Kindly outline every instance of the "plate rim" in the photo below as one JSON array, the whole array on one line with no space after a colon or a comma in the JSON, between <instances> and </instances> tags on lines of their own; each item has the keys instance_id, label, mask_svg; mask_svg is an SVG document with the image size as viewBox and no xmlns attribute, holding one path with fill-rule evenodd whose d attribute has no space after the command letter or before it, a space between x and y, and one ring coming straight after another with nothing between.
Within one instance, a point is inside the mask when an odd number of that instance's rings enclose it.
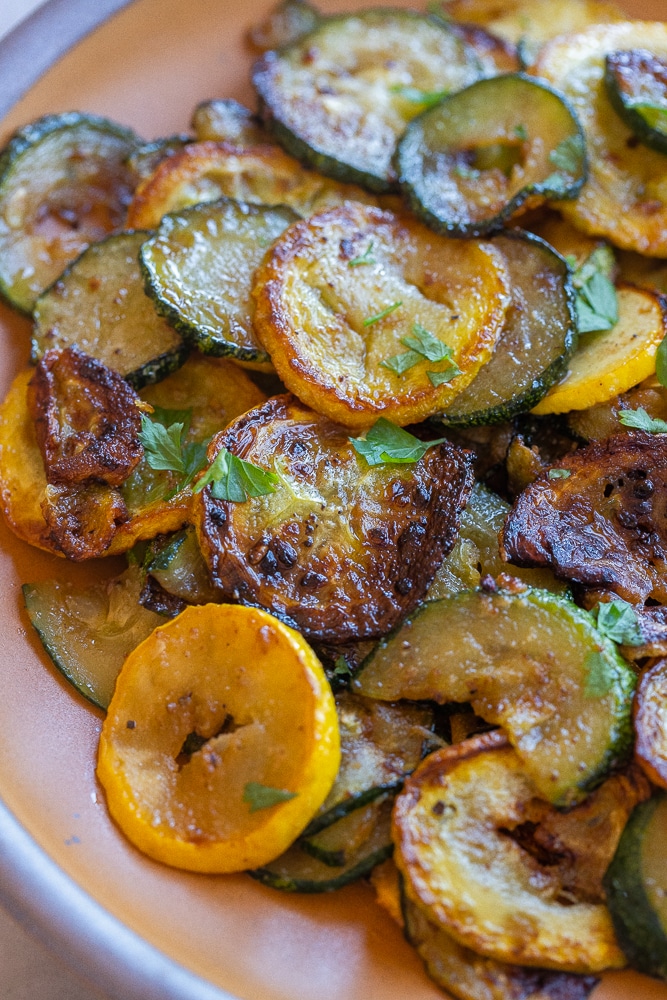
<instances>
[{"instance_id":1,"label":"plate rim","mask_svg":"<svg viewBox=\"0 0 667 1000\"><path fill-rule=\"evenodd\" d=\"M109 913L40 847L0 798L0 903L20 924L97 991L101 990L113 1000L239 1000L179 964ZM71 0L50 0L16 25L0 42L0 122L35 83L81 40L90 34L134 0Z\"/></svg>"}]
</instances>

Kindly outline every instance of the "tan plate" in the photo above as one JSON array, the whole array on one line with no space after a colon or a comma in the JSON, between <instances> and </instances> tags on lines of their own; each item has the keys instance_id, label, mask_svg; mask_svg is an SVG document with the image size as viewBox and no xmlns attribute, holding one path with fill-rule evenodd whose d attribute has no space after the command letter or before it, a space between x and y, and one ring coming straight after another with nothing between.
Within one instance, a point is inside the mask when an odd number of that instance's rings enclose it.
<instances>
[{"instance_id":1,"label":"tan plate","mask_svg":"<svg viewBox=\"0 0 667 1000\"><path fill-rule=\"evenodd\" d=\"M0 700L0 891L4 902L99 987L119 1000L356 1000L436 1000L444 995L425 977L419 959L365 888L357 885L327 897L292 897L267 889L244 876L214 877L174 872L140 856L116 830L106 812L93 772L100 717L62 682L46 660L23 611L20 584L63 572L63 563L16 541L0 522L0 576L3 598L0 626L2 684ZM250 57L242 43L243 30L268 7L266 0L136 0L87 38L48 71L11 112L2 133L46 112L77 109L109 115L129 124L149 138L186 130L193 106L201 99L226 96L249 100L248 75ZM0 99L32 80L41 60L49 63L61 46L120 3L111 0L55 0L0 48ZM0 309L0 390L4 394L14 373L28 361L29 325ZM594 1000L667 1000L667 986L626 973L607 977ZM645 17L665 15L664 0L635 0L634 9ZM355 7L355 0L335 0L339 9ZM68 567L80 578L87 570Z\"/></svg>"}]
</instances>

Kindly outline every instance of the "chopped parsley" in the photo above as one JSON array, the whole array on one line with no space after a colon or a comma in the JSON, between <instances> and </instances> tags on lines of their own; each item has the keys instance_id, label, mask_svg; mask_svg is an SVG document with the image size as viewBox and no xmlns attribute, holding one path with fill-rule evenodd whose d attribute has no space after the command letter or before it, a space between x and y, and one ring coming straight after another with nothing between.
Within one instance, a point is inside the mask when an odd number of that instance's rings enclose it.
<instances>
[{"instance_id":1,"label":"chopped parsley","mask_svg":"<svg viewBox=\"0 0 667 1000\"><path fill-rule=\"evenodd\" d=\"M462 372L452 359L453 353L451 348L433 335L420 323L416 322L413 327L413 335L402 338L400 342L410 350L381 362L382 366L387 368L396 374L401 375L422 361L427 360L436 363L445 361L449 363L447 369L441 372L428 371L428 377L434 386L450 381Z\"/></svg>"},{"instance_id":2,"label":"chopped parsley","mask_svg":"<svg viewBox=\"0 0 667 1000\"><path fill-rule=\"evenodd\" d=\"M594 250L580 267L576 268L576 258L569 257L568 262L574 269L573 282L576 293L576 301L577 321L579 333L597 332L614 328L619 318L617 293L611 279L615 262L613 252L609 246L603 245Z\"/></svg>"},{"instance_id":3,"label":"chopped parsley","mask_svg":"<svg viewBox=\"0 0 667 1000\"><path fill-rule=\"evenodd\" d=\"M571 471L561 468L553 468L549 470L548 475L549 480L555 480L566 479L571 476Z\"/></svg>"},{"instance_id":4,"label":"chopped parsley","mask_svg":"<svg viewBox=\"0 0 667 1000\"><path fill-rule=\"evenodd\" d=\"M393 303L376 315L366 318L363 322L363 327L370 327L383 319L395 311L403 305L403 301L398 301Z\"/></svg>"},{"instance_id":5,"label":"chopped parsley","mask_svg":"<svg viewBox=\"0 0 667 1000\"><path fill-rule=\"evenodd\" d=\"M618 416L619 422L625 426L655 434L660 434L667 433L667 422L657 418L652 418L642 406L635 410L627 409L620 412Z\"/></svg>"},{"instance_id":6,"label":"chopped parsley","mask_svg":"<svg viewBox=\"0 0 667 1000\"><path fill-rule=\"evenodd\" d=\"M268 808L283 802L288 801L296 797L296 793L291 792L263 785L256 782L248 782L244 787L243 801L249 805L251 813Z\"/></svg>"},{"instance_id":7,"label":"chopped parsley","mask_svg":"<svg viewBox=\"0 0 667 1000\"><path fill-rule=\"evenodd\" d=\"M364 253L348 261L348 267L355 267L374 264L376 262L373 253L374 241L371 240L367 248Z\"/></svg>"},{"instance_id":8,"label":"chopped parsley","mask_svg":"<svg viewBox=\"0 0 667 1000\"><path fill-rule=\"evenodd\" d=\"M450 91L446 90L427 91L411 86L401 85L397 85L390 88L391 92L399 94L400 96L411 103L420 105L422 109L426 110L433 107L438 104L449 95Z\"/></svg>"},{"instance_id":9,"label":"chopped parsley","mask_svg":"<svg viewBox=\"0 0 667 1000\"><path fill-rule=\"evenodd\" d=\"M561 141L549 155L549 160L559 171L576 176L580 173L584 164L585 154L585 144L581 135L577 133L572 135Z\"/></svg>"},{"instance_id":10,"label":"chopped parsley","mask_svg":"<svg viewBox=\"0 0 667 1000\"><path fill-rule=\"evenodd\" d=\"M209 485L211 489L211 494L214 498L235 502L245 502L251 497L258 497L275 492L275 487L280 481L280 477L276 474L260 468L230 453L226 448L222 448L207 471L194 486L194 492L198 493Z\"/></svg>"},{"instance_id":11,"label":"chopped parsley","mask_svg":"<svg viewBox=\"0 0 667 1000\"><path fill-rule=\"evenodd\" d=\"M430 447L443 443L447 438L424 442L385 418L380 418L368 432L364 438L349 438L350 442L359 455L363 457L370 466L385 464L409 464L418 462Z\"/></svg>"},{"instance_id":12,"label":"chopped parsley","mask_svg":"<svg viewBox=\"0 0 667 1000\"><path fill-rule=\"evenodd\" d=\"M621 599L616 599L610 602L601 602L597 605L596 614L596 622L598 630L604 635L616 643L631 646L642 646L643 640L639 621L634 606Z\"/></svg>"}]
</instances>

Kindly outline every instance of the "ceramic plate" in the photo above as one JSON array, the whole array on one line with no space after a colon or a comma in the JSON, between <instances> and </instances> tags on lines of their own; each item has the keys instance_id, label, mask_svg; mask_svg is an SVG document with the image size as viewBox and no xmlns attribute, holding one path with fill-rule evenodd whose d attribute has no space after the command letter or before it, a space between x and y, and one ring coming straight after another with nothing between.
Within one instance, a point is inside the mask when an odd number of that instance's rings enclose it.
<instances>
[{"instance_id":1,"label":"ceramic plate","mask_svg":"<svg viewBox=\"0 0 667 1000\"><path fill-rule=\"evenodd\" d=\"M4 903L91 981L118 1000L224 1000L438 1000L443 994L424 976L419 959L362 885L325 897L291 897L264 888L245 876L214 877L175 872L145 859L122 838L108 818L93 771L101 716L75 695L49 665L23 611L20 585L62 573L64 563L18 543L0 522L0 584L4 595L0 617L1 678L0 723L0 889ZM46 112L78 109L112 116L150 138L186 130L193 106L203 99L226 96L249 101L248 71L252 58L243 43L244 30L266 10L267 0L138 0L128 5L118 0L52 0L0 48L0 109L17 100L2 126L2 134ZM28 362L29 325L0 306L0 390L4 394L14 374ZM629 973L606 977L594 1000L667 1000L667 987ZM637 0L634 9L646 18L664 12L664 0ZM83 579L88 569L66 567L71 575ZM61 58L63 51L86 35Z\"/></svg>"}]
</instances>

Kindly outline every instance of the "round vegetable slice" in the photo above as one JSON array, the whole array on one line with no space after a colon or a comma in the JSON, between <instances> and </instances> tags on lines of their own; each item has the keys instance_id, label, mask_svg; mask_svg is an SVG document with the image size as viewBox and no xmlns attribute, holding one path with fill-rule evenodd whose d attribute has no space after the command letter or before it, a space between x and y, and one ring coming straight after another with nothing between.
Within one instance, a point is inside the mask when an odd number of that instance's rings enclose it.
<instances>
[{"instance_id":1,"label":"round vegetable slice","mask_svg":"<svg viewBox=\"0 0 667 1000\"><path fill-rule=\"evenodd\" d=\"M534 798L535 792L514 750L502 747L502 735L495 733L431 754L414 772L395 801L393 819L396 863L404 877L406 894L421 906L432 921L463 945L499 961L583 973L623 967L627 962L617 943L603 896L600 871L598 887L577 885L576 873L564 861L571 840L578 844L577 866L585 872L587 856L596 849L590 835L591 813L587 802L569 814L557 848L560 814ZM613 855L624 821L640 794L616 805L622 820L604 834ZM540 848L552 842L552 855L546 864L540 863ZM546 825L547 838L543 844L539 829ZM582 822L577 832L577 815L580 809Z\"/></svg>"},{"instance_id":2,"label":"round vegetable slice","mask_svg":"<svg viewBox=\"0 0 667 1000\"><path fill-rule=\"evenodd\" d=\"M664 156L638 143L635 135L619 118L610 101L604 81L605 58L610 53L620 50L647 49L659 59L667 59L667 24L643 21L595 26L578 34L555 38L542 51L532 71L563 92L575 109L584 131L590 156L588 180L575 201L559 203L559 209L577 227L587 234L604 236L614 245L648 255L667 257L667 197Z\"/></svg>"},{"instance_id":3,"label":"round vegetable slice","mask_svg":"<svg viewBox=\"0 0 667 1000\"><path fill-rule=\"evenodd\" d=\"M518 593L470 591L426 604L374 650L351 684L355 691L369 697L392 701L400 699L471 703L475 712L487 721L503 727L541 797L560 805L574 802L616 761L627 754L631 740L631 696L635 683L633 670L618 655L613 644L596 630L590 615L552 592L530 589ZM579 725L585 716L587 727Z\"/></svg>"},{"instance_id":4,"label":"round vegetable slice","mask_svg":"<svg viewBox=\"0 0 667 1000\"><path fill-rule=\"evenodd\" d=\"M608 902L618 939L631 964L646 974L667 979L667 876L665 868L664 847L667 834L667 794L661 793L637 807L630 818L605 879Z\"/></svg>"},{"instance_id":5,"label":"round vegetable slice","mask_svg":"<svg viewBox=\"0 0 667 1000\"><path fill-rule=\"evenodd\" d=\"M268 128L290 152L327 175L358 183L379 192L390 189L396 177L390 163L398 139L410 119L444 93L460 89L481 76L481 65L473 48L441 19L398 10L379 9L325 19L310 33L282 51L265 53L253 69L253 80Z\"/></svg>"},{"instance_id":6,"label":"round vegetable slice","mask_svg":"<svg viewBox=\"0 0 667 1000\"><path fill-rule=\"evenodd\" d=\"M649 778L656 785L667 790L667 661L663 658L649 666L641 675L634 705L634 725L636 736L635 753L637 759Z\"/></svg>"},{"instance_id":7,"label":"round vegetable slice","mask_svg":"<svg viewBox=\"0 0 667 1000\"><path fill-rule=\"evenodd\" d=\"M111 236L87 248L35 302L31 358L36 363L49 349L75 346L122 376L136 388L164 378L184 364L190 349L180 335L156 312L150 299L145 293L139 264L137 258L141 246L149 234L145 232L127 232Z\"/></svg>"},{"instance_id":8,"label":"round vegetable slice","mask_svg":"<svg viewBox=\"0 0 667 1000\"><path fill-rule=\"evenodd\" d=\"M537 414L560 413L572 410L582 410L608 400L638 384L655 372L657 349L667 333L667 310L664 297L651 291L622 286L617 289L618 320L610 329L588 333L580 338L577 349L569 359L567 370L562 380L553 386L532 411Z\"/></svg>"},{"instance_id":9,"label":"round vegetable slice","mask_svg":"<svg viewBox=\"0 0 667 1000\"><path fill-rule=\"evenodd\" d=\"M585 144L577 118L565 100L549 87L521 74L509 74L477 81L465 89L451 95L410 123L397 148L396 161L399 181L415 212L436 231L461 235L478 235L500 229L505 221L527 207L534 207L548 198L575 198L586 177Z\"/></svg>"},{"instance_id":10,"label":"round vegetable slice","mask_svg":"<svg viewBox=\"0 0 667 1000\"><path fill-rule=\"evenodd\" d=\"M657 57L645 49L618 50L608 54L605 60L605 81L610 101L622 119L644 144L662 153L667 153L667 59Z\"/></svg>"},{"instance_id":11,"label":"round vegetable slice","mask_svg":"<svg viewBox=\"0 0 667 1000\"><path fill-rule=\"evenodd\" d=\"M267 249L298 216L286 206L267 207L224 199L165 216L155 234L141 246L140 261L146 281L146 288L156 307L182 335L195 344L202 352L270 366L268 356L258 341L252 326L254 307L251 291L254 272L265 256Z\"/></svg>"},{"instance_id":12,"label":"round vegetable slice","mask_svg":"<svg viewBox=\"0 0 667 1000\"><path fill-rule=\"evenodd\" d=\"M132 172L124 162L140 141L132 131L104 118L72 112L46 116L18 130L0 155L0 293L19 310L29 314L38 295L56 279L67 263L77 257L89 244L122 227L134 185Z\"/></svg>"},{"instance_id":13,"label":"round vegetable slice","mask_svg":"<svg viewBox=\"0 0 667 1000\"><path fill-rule=\"evenodd\" d=\"M118 678L100 739L97 773L104 788L111 814L132 843L151 857L169 865L204 872L236 872L268 863L285 851L322 804L334 780L340 757L336 709L328 683L317 657L299 635L261 610L229 605L207 605L190 608L156 631L128 657Z\"/></svg>"},{"instance_id":14,"label":"round vegetable slice","mask_svg":"<svg viewBox=\"0 0 667 1000\"><path fill-rule=\"evenodd\" d=\"M494 34L516 44L527 42L530 49L538 47L557 35L581 31L593 24L625 20L625 15L617 5L607 0L559 0L546 4L541 0L444 0L443 10L452 17L463 21L482 25Z\"/></svg>"},{"instance_id":15,"label":"round vegetable slice","mask_svg":"<svg viewBox=\"0 0 667 1000\"><path fill-rule=\"evenodd\" d=\"M440 563L457 538L460 513L472 486L469 454L445 442L428 448L418 462L369 464L353 447L344 428L305 407L290 396L278 396L248 412L212 441L208 457L212 463L223 448L264 476L272 474L272 492L237 502L209 485L200 492L196 520L201 547L215 584L232 600L263 607L294 625L310 639L338 643L385 634L422 599Z\"/></svg>"},{"instance_id":16,"label":"round vegetable slice","mask_svg":"<svg viewBox=\"0 0 667 1000\"><path fill-rule=\"evenodd\" d=\"M574 294L566 262L547 244L535 236L514 231L495 239L493 245L502 251L509 275L512 299L501 335L490 359L480 370L469 386L461 391L445 411L434 418L450 425L472 425L504 422L535 405L555 382L563 376L576 341L576 317L574 307Z\"/></svg>"},{"instance_id":17,"label":"round vegetable slice","mask_svg":"<svg viewBox=\"0 0 667 1000\"><path fill-rule=\"evenodd\" d=\"M443 409L469 383L488 358L500 334L509 302L507 272L502 254L487 243L455 241L439 237L408 215L401 216L363 205L349 203L291 226L279 239L256 274L254 294L256 299L255 328L284 384L308 405L348 427L366 429L381 415L400 425L417 422Z\"/></svg>"}]
</instances>

